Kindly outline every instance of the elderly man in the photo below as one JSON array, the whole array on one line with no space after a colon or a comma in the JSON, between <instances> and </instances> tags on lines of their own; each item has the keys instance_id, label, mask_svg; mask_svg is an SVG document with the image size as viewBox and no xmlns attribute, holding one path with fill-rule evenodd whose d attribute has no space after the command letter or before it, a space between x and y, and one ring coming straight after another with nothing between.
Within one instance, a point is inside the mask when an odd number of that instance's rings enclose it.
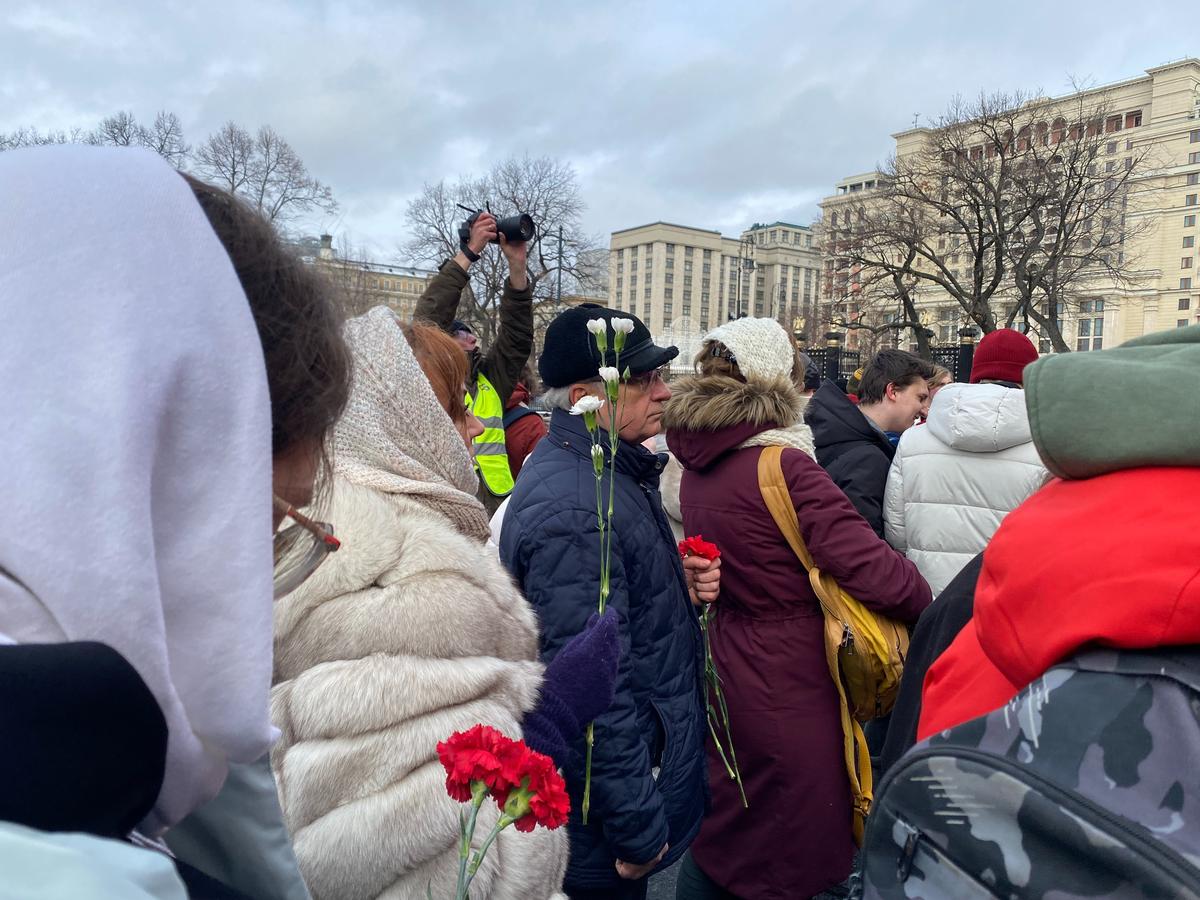
<instances>
[{"instance_id":1,"label":"elderly man","mask_svg":"<svg viewBox=\"0 0 1200 900\"><path fill-rule=\"evenodd\" d=\"M618 612L622 653L615 702L595 723L590 812L586 826L581 820L585 751L583 739L576 741L574 759L564 768L572 805L569 829L572 846L564 890L573 898L645 898L647 874L678 859L697 832L706 807L702 641L693 604L716 599L720 565L691 557L682 565L657 487L665 459L640 443L657 434L669 392L661 368L678 354L678 348L656 346L644 324L632 317L633 326L619 361L631 376L620 388L620 422L613 423L611 404L603 405L597 415L606 449L608 428L618 428L609 606ZM500 540L501 558L540 615L542 658L549 661L573 635L583 630L598 601L601 557L591 439L582 418L568 412L584 395L605 396L598 368L615 364L612 321L618 314L592 304L562 312L549 326L539 367L553 411L549 433L525 462L510 500ZM594 318L608 323L608 349L602 358L586 326Z\"/></svg>"}]
</instances>

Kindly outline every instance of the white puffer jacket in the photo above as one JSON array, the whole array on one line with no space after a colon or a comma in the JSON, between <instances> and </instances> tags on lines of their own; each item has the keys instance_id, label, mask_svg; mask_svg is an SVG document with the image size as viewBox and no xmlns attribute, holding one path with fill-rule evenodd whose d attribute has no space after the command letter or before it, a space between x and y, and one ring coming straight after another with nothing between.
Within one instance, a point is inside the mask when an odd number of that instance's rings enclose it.
<instances>
[{"instance_id":1,"label":"white puffer jacket","mask_svg":"<svg viewBox=\"0 0 1200 900\"><path fill-rule=\"evenodd\" d=\"M937 596L970 559L983 550L1005 516L1045 483L1049 476L1032 443L1023 390L993 384L955 384L948 385L936 393L926 425L908 429L902 436L889 473L884 505L885 537L893 547L913 561Z\"/></svg>"}]
</instances>

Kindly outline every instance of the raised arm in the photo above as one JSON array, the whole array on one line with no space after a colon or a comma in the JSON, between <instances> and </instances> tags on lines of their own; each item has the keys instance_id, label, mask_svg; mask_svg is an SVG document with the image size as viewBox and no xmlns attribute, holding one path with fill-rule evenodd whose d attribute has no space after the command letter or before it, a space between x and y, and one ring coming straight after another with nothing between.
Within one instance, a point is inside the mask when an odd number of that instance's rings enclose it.
<instances>
[{"instance_id":1,"label":"raised arm","mask_svg":"<svg viewBox=\"0 0 1200 900\"><path fill-rule=\"evenodd\" d=\"M467 255L467 250L477 258L490 241L497 236L496 223L492 214L484 212L480 215L472 226L466 250L461 250L442 264L437 275L432 279L418 302L413 318L431 323L445 330L449 329L456 318L462 293L467 284L468 271L472 261Z\"/></svg>"},{"instance_id":2,"label":"raised arm","mask_svg":"<svg viewBox=\"0 0 1200 900\"><path fill-rule=\"evenodd\" d=\"M503 401L507 401L519 380L533 347L533 326L532 295L527 274L527 246L526 242L510 243L500 234L501 249L507 260L509 271L500 303L499 326L496 338L488 349L480 368L484 375L490 380Z\"/></svg>"}]
</instances>

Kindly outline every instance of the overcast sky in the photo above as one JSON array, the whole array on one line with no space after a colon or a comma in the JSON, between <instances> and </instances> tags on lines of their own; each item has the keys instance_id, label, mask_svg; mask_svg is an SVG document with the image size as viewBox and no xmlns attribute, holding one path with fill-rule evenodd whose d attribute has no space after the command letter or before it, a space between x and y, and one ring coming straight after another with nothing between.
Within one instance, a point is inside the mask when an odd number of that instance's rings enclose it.
<instances>
[{"instance_id":1,"label":"overcast sky","mask_svg":"<svg viewBox=\"0 0 1200 900\"><path fill-rule=\"evenodd\" d=\"M1011 0L1001 3L836 0L832 2L542 2L278 2L274 0L93 3L0 1L0 129L92 127L104 116L125 108L147 123L160 108L177 112L193 145L228 119L251 128L268 123L289 140L316 176L331 185L342 207L336 220L312 222L389 259L406 233L405 205L424 183L483 171L492 160L511 154L550 154L573 163L588 206L584 224L597 235L661 219L735 234L753 221L810 222L838 178L870 169L889 154L891 134L944 109L953 94L1002 89L1067 91L1072 75L1098 84L1130 78L1171 59L1200 55L1200 36L1191 2Z\"/></svg>"}]
</instances>

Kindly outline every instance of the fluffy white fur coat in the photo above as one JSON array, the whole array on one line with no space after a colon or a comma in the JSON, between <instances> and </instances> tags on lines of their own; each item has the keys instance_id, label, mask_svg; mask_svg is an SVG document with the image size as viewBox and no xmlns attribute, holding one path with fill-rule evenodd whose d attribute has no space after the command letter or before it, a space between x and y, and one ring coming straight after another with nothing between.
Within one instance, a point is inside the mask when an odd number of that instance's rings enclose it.
<instances>
[{"instance_id":1,"label":"fluffy white fur coat","mask_svg":"<svg viewBox=\"0 0 1200 900\"><path fill-rule=\"evenodd\" d=\"M410 499L351 484L338 477L328 515L344 545L307 583L276 604L273 720L283 733L271 755L283 810L301 868L314 898L424 898L431 882L434 897L451 897L456 876L459 805L447 796L435 745L453 732L483 722L519 738L522 715L535 705L541 681L535 616L491 550L457 533L446 518ZM491 849L471 888L473 898L548 898L559 892L568 855L565 829L522 834L509 827ZM480 813L477 846L497 818L490 800Z\"/></svg>"}]
</instances>

